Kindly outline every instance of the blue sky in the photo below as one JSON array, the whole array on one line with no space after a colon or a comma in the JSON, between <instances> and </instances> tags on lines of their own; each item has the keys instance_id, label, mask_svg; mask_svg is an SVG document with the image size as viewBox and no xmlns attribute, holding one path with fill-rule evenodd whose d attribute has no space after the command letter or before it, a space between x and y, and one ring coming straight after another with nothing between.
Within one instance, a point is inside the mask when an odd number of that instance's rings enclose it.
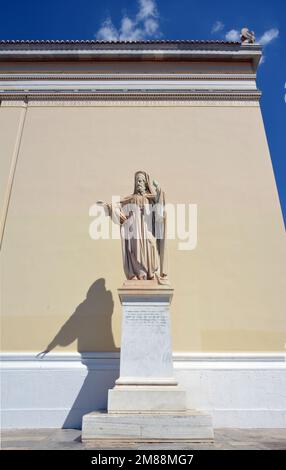
<instances>
[{"instance_id":1,"label":"blue sky","mask_svg":"<svg viewBox=\"0 0 286 470\"><path fill-rule=\"evenodd\" d=\"M1 18L0 39L92 39L96 38L151 39L235 39L241 27L246 26L255 31L256 35L264 44L264 62L258 69L258 86L263 92L261 103L262 111L284 219L286 225L286 163L285 140L286 129L285 122L286 104L285 100L286 64L286 40L285 36L286 16L286 0L241 0L234 2L223 0L204 0L198 1L186 0L51 0L44 2L37 0L13 0L9 2L0 0Z\"/></svg>"}]
</instances>

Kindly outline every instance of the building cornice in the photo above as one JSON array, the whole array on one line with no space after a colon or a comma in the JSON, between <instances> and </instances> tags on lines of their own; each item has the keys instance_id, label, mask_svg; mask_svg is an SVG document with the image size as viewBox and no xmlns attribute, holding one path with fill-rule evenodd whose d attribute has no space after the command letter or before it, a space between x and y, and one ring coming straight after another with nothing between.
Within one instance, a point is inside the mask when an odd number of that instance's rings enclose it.
<instances>
[{"instance_id":1,"label":"building cornice","mask_svg":"<svg viewBox=\"0 0 286 470\"><path fill-rule=\"evenodd\" d=\"M0 81L5 80L13 81L15 80L19 81L24 80L70 80L102 80L106 81L115 80L145 80L143 81L152 80L176 80L180 81L187 80L255 80L257 76L253 73L217 73L213 74L199 73L185 73L187 74L179 73L162 73L158 74L154 73L148 73L142 74L132 73L128 74L122 73L110 73L106 74L98 73L88 73L84 74L78 73L36 73L10 73L8 74L0 72Z\"/></svg>"},{"instance_id":2,"label":"building cornice","mask_svg":"<svg viewBox=\"0 0 286 470\"><path fill-rule=\"evenodd\" d=\"M261 57L261 46L258 44L242 44L238 42L216 41L129 41L122 41L114 42L89 40L91 41L0 41L0 61L64 61L69 60L76 61L81 60L114 61L112 60L127 61L145 60L152 61L247 61L252 62L255 71Z\"/></svg>"},{"instance_id":3,"label":"building cornice","mask_svg":"<svg viewBox=\"0 0 286 470\"><path fill-rule=\"evenodd\" d=\"M0 94L0 100L22 100L26 101L39 100L90 100L127 101L131 100L136 101L158 101L162 100L183 101L197 100L208 101L216 100L223 101L252 101L256 102L260 100L261 92L257 90L249 91L224 91L217 90L209 91L201 90L183 91L179 90L170 92L164 91L135 91L129 90L128 92L114 91L104 91L82 92L74 91L64 92L47 90L49 91L36 91L30 92L18 91L4 92Z\"/></svg>"},{"instance_id":4,"label":"building cornice","mask_svg":"<svg viewBox=\"0 0 286 470\"><path fill-rule=\"evenodd\" d=\"M6 93L22 93L26 94L39 93L78 93L83 92L91 94L98 93L143 93L180 93L201 92L210 93L214 91L222 93L227 92L233 93L257 90L255 78L255 74L210 74L209 76L206 74L141 74L73 74L1 74L0 72L0 96Z\"/></svg>"},{"instance_id":5,"label":"building cornice","mask_svg":"<svg viewBox=\"0 0 286 470\"><path fill-rule=\"evenodd\" d=\"M261 46L257 44L241 44L237 42L213 41L126 41L112 42L90 40L92 41L0 41L0 60L3 64L0 73L0 99L5 100L114 100L120 101L133 100L170 100L174 101L191 100L211 100L258 101L261 95L256 86L256 69L261 56ZM159 62L173 61L174 65L163 67L159 66L147 68L141 63L145 60ZM54 72L50 71L51 67L43 65L38 69L37 63L43 61L62 61L60 69L63 73L58 72L59 67L53 65ZM64 65L65 61L82 61L91 61L84 69L74 63L73 71ZM103 61L112 61L123 62L120 67L110 65L107 70L97 63ZM205 64L201 69L196 66L200 62ZM177 66L178 62L183 62L184 66ZM210 62L217 62L215 68ZM10 60L13 64L7 65Z\"/></svg>"}]
</instances>

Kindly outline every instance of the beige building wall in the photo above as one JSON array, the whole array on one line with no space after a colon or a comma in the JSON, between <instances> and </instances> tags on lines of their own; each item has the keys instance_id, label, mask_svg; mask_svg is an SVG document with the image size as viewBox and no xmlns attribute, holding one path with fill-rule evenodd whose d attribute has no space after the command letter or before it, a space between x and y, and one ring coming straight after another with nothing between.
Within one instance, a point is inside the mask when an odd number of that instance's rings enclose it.
<instances>
[{"instance_id":1,"label":"beige building wall","mask_svg":"<svg viewBox=\"0 0 286 470\"><path fill-rule=\"evenodd\" d=\"M98 199L109 201L112 195L127 195L133 190L133 173L139 169L144 169L160 182L169 202L198 204L198 245L193 251L179 251L177 239L169 241L170 278L175 291L172 310L173 345L175 351L284 351L286 327L285 313L286 295L285 232L259 105L208 103L45 103L35 102L28 105L2 245L2 347L4 351L42 351L58 335L53 345L68 351L111 351L120 347L120 331L121 311L117 291L124 279L120 240L91 240L88 228L93 219L88 210ZM11 164L22 108L3 103L0 110L1 182L1 203L4 208ZM87 293L94 282L105 278L105 285L100 281Z\"/></svg>"}]
</instances>

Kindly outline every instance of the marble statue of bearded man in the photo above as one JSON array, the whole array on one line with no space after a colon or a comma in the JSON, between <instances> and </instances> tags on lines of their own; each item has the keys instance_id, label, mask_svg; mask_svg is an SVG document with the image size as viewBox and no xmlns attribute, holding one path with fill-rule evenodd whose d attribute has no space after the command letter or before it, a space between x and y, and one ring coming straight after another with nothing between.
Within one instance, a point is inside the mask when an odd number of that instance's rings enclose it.
<instances>
[{"instance_id":1,"label":"marble statue of bearded man","mask_svg":"<svg viewBox=\"0 0 286 470\"><path fill-rule=\"evenodd\" d=\"M166 232L166 224L165 195L156 181L153 181L154 189L152 188L149 175L144 171L139 171L135 172L134 189L132 194L120 200L118 204L114 205L103 203L108 210L110 216L120 224L124 272L128 280L148 280L157 279L159 283L167 283L167 277Z\"/></svg>"}]
</instances>

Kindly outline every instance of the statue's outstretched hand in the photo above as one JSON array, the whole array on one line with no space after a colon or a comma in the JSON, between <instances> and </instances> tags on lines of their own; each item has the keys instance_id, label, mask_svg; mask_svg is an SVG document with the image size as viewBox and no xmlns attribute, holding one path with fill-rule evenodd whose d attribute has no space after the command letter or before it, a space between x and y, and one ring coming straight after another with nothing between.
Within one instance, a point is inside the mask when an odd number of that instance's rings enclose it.
<instances>
[{"instance_id":1,"label":"statue's outstretched hand","mask_svg":"<svg viewBox=\"0 0 286 470\"><path fill-rule=\"evenodd\" d=\"M99 200L95 203L98 205L102 207L103 207L104 211L106 215L110 215L111 205L101 200Z\"/></svg>"},{"instance_id":2,"label":"statue's outstretched hand","mask_svg":"<svg viewBox=\"0 0 286 470\"><path fill-rule=\"evenodd\" d=\"M101 200L99 200L95 203L98 205L103 206L107 206L109 205L105 202Z\"/></svg>"}]
</instances>

